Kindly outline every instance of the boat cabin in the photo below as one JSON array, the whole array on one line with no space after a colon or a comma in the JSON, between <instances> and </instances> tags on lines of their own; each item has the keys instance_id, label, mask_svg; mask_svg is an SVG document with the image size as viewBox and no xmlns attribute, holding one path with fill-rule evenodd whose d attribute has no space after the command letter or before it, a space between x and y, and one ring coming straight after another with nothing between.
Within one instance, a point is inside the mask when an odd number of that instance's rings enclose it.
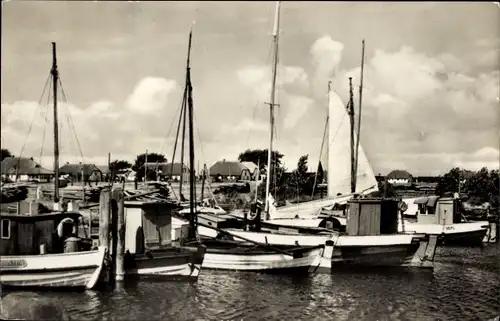
<instances>
[{"instance_id":1,"label":"boat cabin","mask_svg":"<svg viewBox=\"0 0 500 321\"><path fill-rule=\"evenodd\" d=\"M172 245L172 211L177 208L176 204L171 202L153 202L125 201L125 250L132 254L137 253L143 253L147 250L161 249Z\"/></svg>"},{"instance_id":2,"label":"boat cabin","mask_svg":"<svg viewBox=\"0 0 500 321\"><path fill-rule=\"evenodd\" d=\"M349 204L347 214L347 226L346 230L348 235L353 236L382 235L387 234L396 234L398 231L398 216L399 214L398 201L393 199L373 198L360 198L356 199L352 199L347 203Z\"/></svg>"},{"instance_id":3,"label":"boat cabin","mask_svg":"<svg viewBox=\"0 0 500 321\"><path fill-rule=\"evenodd\" d=\"M459 200L451 197L428 196L430 197L423 197L415 200L414 203L418 205L418 209L417 222L421 224L449 224L460 223L462 219L459 209L460 205Z\"/></svg>"},{"instance_id":4,"label":"boat cabin","mask_svg":"<svg viewBox=\"0 0 500 321\"><path fill-rule=\"evenodd\" d=\"M35 215L0 214L0 255L33 255L49 253L62 253L66 251L65 242L70 238L78 237L80 225L83 225L83 218L80 213L72 212L57 212L45 214Z\"/></svg>"}]
</instances>

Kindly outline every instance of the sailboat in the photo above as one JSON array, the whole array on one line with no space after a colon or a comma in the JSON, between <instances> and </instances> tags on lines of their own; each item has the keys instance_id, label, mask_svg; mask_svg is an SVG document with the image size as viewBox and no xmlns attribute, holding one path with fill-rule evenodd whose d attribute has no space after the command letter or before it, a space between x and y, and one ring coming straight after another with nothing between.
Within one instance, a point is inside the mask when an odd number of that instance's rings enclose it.
<instances>
[{"instance_id":1,"label":"sailboat","mask_svg":"<svg viewBox=\"0 0 500 321\"><path fill-rule=\"evenodd\" d=\"M482 244L484 238L490 227L490 223L486 221L465 222L460 211L460 200L457 193L454 197L447 197L431 196L419 198L414 200L414 204L418 205L417 222L412 222L401 219L398 226L399 231L406 233L422 233L432 235L441 235L440 240L443 245L456 245L473 246Z\"/></svg>"},{"instance_id":2,"label":"sailboat","mask_svg":"<svg viewBox=\"0 0 500 321\"><path fill-rule=\"evenodd\" d=\"M183 240L183 247L194 247L201 243L206 247L205 255L202 266L205 269L236 270L270 272L285 270L286 271L308 271L322 256L324 249L324 243L311 246L302 246L296 245L285 249L261 242L257 242L228 232L206 223L198 216L197 209L194 168L195 164L194 155L194 135L193 124L194 112L192 95L193 89L191 81L190 55L192 35L192 30L189 37L185 95L182 111L187 117L188 124L190 177L189 182L189 220L191 227L196 225L197 229L191 229L187 240ZM234 240L200 236L200 228L214 230L236 240Z\"/></svg>"},{"instance_id":3,"label":"sailboat","mask_svg":"<svg viewBox=\"0 0 500 321\"><path fill-rule=\"evenodd\" d=\"M327 244L321 264L327 270L332 267L332 263L346 265L370 266L377 265L391 265L400 266L410 262L421 245L428 246L424 235L397 234L397 208L391 207L392 211L382 212L380 208L386 208L392 201L363 200L356 203L357 213L352 212L351 227L348 234L336 233L322 229L311 229L304 231L297 229L287 229L282 226L276 230L269 229L265 230L261 223L261 213L256 213L255 227L251 230L244 230L224 224L223 232L234 240L238 238L285 248L301 245L310 246ZM278 1L277 6L274 33L274 59L270 111L270 144L268 152L266 199L270 199L271 156L272 152L274 121L274 96L276 77L276 68L280 5ZM343 134L351 136L351 160L346 164L351 164L351 180L355 177L353 157L354 153L353 142L353 125L350 132L346 126ZM346 112L340 99L336 93L330 90L331 102L341 107L342 116ZM208 226L202 226L197 228L200 234L213 237L217 233L206 228ZM352 99L352 83L351 87L350 114L352 123L354 115ZM372 211L377 211L378 215L372 215L378 223L370 221L370 206ZM331 108L332 118L336 120L339 109ZM265 212L268 212L270 201L265 201ZM355 189L355 185L351 182L351 194ZM219 228L226 222L216 222ZM356 215L358 220L353 221ZM358 226L365 226L365 229ZM220 229L215 230L220 233Z\"/></svg>"},{"instance_id":4,"label":"sailboat","mask_svg":"<svg viewBox=\"0 0 500 321\"><path fill-rule=\"evenodd\" d=\"M314 200L279 207L275 206L274 199L269 198L269 219L266 223L286 226L317 227L325 224L325 215L321 215L325 211L331 211L337 206L341 205L345 206L353 196L367 194L378 191L378 184L363 148L359 143L360 130L358 117L358 126L357 139L351 139L356 145L354 160L355 172L350 174L349 168L351 163L350 155L348 152L353 124L346 120L349 116L344 104L338 94L332 90L329 81L328 86L328 110L325 130L328 134L327 145L328 168L327 179L328 196L324 199ZM359 95L360 99L359 103L361 107L362 99L365 42L362 42L360 89ZM335 216L333 220L342 225L346 226L346 217ZM351 178L354 174L355 190L351 189Z\"/></svg>"},{"instance_id":5,"label":"sailboat","mask_svg":"<svg viewBox=\"0 0 500 321\"><path fill-rule=\"evenodd\" d=\"M82 288L91 289L97 286L101 277L107 251L106 247L100 246L95 250L91 250L91 241L85 237L78 237L80 231L79 227L82 220L82 214L59 210L59 182L58 178L59 150L57 106L57 97L59 81L59 74L56 56L56 43L52 41L53 62L51 72L51 79L53 83L54 139L54 170L55 174L54 187L54 211L47 214L25 214L21 213L17 215L5 214L0 214L0 231L1 235L0 244L0 284L5 287L66 288Z\"/></svg>"}]
</instances>

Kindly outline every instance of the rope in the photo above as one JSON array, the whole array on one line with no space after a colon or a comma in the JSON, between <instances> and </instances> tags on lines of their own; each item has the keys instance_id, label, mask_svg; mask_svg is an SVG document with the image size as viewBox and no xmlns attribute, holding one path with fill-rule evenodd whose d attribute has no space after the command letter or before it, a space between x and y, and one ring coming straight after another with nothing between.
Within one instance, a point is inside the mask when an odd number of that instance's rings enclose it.
<instances>
[{"instance_id":1,"label":"rope","mask_svg":"<svg viewBox=\"0 0 500 321\"><path fill-rule=\"evenodd\" d=\"M173 126L175 122L176 117L172 117L172 121L169 129L161 146L160 153L161 154L163 153L163 149L165 146L166 141L170 135L171 132L173 128ZM181 101L178 106L175 114L174 115L178 113L181 108L182 108L183 102ZM173 161L172 162L173 164Z\"/></svg>"},{"instance_id":2,"label":"rope","mask_svg":"<svg viewBox=\"0 0 500 321\"><path fill-rule=\"evenodd\" d=\"M324 143L326 136L328 126L328 122L329 118L327 117L326 119L324 132L319 154L318 164L318 168L315 175L312 193L311 197L311 201L314 197L315 189L317 181L319 166L321 162L321 158L323 150Z\"/></svg>"},{"instance_id":3,"label":"rope","mask_svg":"<svg viewBox=\"0 0 500 321\"><path fill-rule=\"evenodd\" d=\"M46 81L44 88L40 97L38 101L36 109L33 117L29 127L28 132L25 138L25 140L20 152L18 160L18 163L16 167L16 181L17 183L18 176L18 172L21 158L27 143L28 138L31 132L38 110L40 107L43 96L44 95L47 88L47 84L51 78L51 74L50 73Z\"/></svg>"},{"instance_id":4,"label":"rope","mask_svg":"<svg viewBox=\"0 0 500 321\"><path fill-rule=\"evenodd\" d=\"M80 154L82 162L83 165L84 161L83 154L81 147L76 131L74 125L71 114L68 107L68 114L69 126L70 130L72 130L75 137ZM61 90L62 95L64 103L67 104L67 97L64 90L61 79L59 76L59 83Z\"/></svg>"},{"instance_id":5,"label":"rope","mask_svg":"<svg viewBox=\"0 0 500 321\"><path fill-rule=\"evenodd\" d=\"M43 164L42 159L44 148L44 144L45 140L46 130L48 122L48 108L50 97L50 93L47 97L46 110L44 120L44 127L42 135L42 141L40 153L40 167ZM49 83L49 93L51 88L52 83L50 81Z\"/></svg>"}]
</instances>

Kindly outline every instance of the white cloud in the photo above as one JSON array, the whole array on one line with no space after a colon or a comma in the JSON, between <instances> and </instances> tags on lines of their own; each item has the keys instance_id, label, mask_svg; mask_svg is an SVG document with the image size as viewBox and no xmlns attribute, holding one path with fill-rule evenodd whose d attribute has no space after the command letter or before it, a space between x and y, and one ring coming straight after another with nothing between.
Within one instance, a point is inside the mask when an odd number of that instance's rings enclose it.
<instances>
[{"instance_id":1,"label":"white cloud","mask_svg":"<svg viewBox=\"0 0 500 321\"><path fill-rule=\"evenodd\" d=\"M139 114L149 114L165 108L170 94L178 86L176 81L163 78L148 77L142 79L136 86L126 102L127 109Z\"/></svg>"}]
</instances>

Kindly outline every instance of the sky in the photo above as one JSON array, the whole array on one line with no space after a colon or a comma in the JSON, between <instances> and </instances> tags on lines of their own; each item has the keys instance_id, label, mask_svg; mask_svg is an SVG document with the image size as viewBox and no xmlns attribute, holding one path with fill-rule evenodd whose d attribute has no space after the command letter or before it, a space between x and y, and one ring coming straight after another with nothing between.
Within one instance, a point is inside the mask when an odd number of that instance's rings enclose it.
<instances>
[{"instance_id":1,"label":"sky","mask_svg":"<svg viewBox=\"0 0 500 321\"><path fill-rule=\"evenodd\" d=\"M41 96L51 67L51 41L57 42L58 65L66 99L61 98L59 105L61 163L80 161L104 165L110 152L112 159L134 160L137 155L146 151L163 153L171 161L184 84L189 29L193 30L191 65L195 119L196 163L211 165L220 159L237 160L238 154L249 148L267 148L269 143L269 108L272 54L272 36L275 2L183 2L11 1L2 3L1 90L1 145L15 154L39 159L44 167L52 168L52 110L46 95ZM375 173L385 174L394 169L404 169L415 175L439 175L456 166L474 170L482 167L499 168L500 84L500 8L492 2L473 3L283 2L281 6L275 147L284 154L286 168L294 169L300 156L308 154L310 171L316 170L326 121L328 81L346 104L349 96L348 77L353 77L355 103L357 109L362 39L366 41L361 131L361 143Z\"/></svg>"}]
</instances>

